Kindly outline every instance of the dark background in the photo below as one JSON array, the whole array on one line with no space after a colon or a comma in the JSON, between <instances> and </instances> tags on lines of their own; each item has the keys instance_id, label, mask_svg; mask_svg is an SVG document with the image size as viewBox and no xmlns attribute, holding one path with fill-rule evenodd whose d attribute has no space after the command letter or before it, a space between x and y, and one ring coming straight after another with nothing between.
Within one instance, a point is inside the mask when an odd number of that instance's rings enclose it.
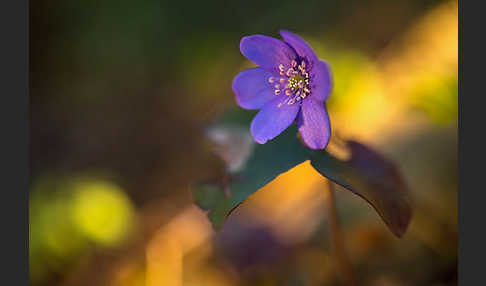
<instances>
[{"instance_id":1,"label":"dark background","mask_svg":"<svg viewBox=\"0 0 486 286\"><path fill-rule=\"evenodd\" d=\"M155 275L171 275L153 265L153 256L170 261L167 265L175 265L167 251L177 249L183 257L184 285L342 285L330 252L325 215L311 202L317 200L312 190L304 191L307 180L317 180L309 168L302 166L287 184L274 184L258 196L237 214L245 219L228 225L231 232L241 234L213 241L213 235L200 213L190 207L189 183L216 174L222 166L209 151L200 130L219 112L235 105L230 82L238 72L252 65L239 53L239 41L242 36L258 33L278 37L278 29L288 29L301 35L312 44L320 58L327 60L333 69L335 88L328 103L333 131L373 146L390 156L401 168L412 189L415 213L407 235L400 240L393 237L369 206L345 191L338 190L339 209L355 275L365 285L457 285L457 2L442 1L106 1L31 1L30 6L30 150L31 157L30 228L30 276L32 285L150 285L170 278ZM281 222L296 215L294 208L309 209L293 228L282 230ZM200 237L200 241L160 250L157 242L166 247L172 239L185 241L186 236ZM253 249L243 255L227 249ZM311 225L304 236L300 224ZM262 249L269 250L268 259L261 258ZM300 239L287 239L294 231Z\"/></svg>"}]
</instances>

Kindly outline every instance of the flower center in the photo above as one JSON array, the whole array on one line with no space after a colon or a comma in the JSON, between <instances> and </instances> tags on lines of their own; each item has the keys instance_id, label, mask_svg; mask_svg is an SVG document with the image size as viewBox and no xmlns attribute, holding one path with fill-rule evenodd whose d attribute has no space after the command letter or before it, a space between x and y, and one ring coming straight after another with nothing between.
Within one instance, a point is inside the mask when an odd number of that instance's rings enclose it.
<instances>
[{"instance_id":1,"label":"flower center","mask_svg":"<svg viewBox=\"0 0 486 286\"><path fill-rule=\"evenodd\" d=\"M288 80L288 86L292 89L296 89L300 87L299 84L303 82L304 78L298 75L297 75L290 77Z\"/></svg>"},{"instance_id":2,"label":"flower center","mask_svg":"<svg viewBox=\"0 0 486 286\"><path fill-rule=\"evenodd\" d=\"M281 76L278 80L278 83L276 83L277 79L273 77L269 78L269 83L275 83L274 90L275 95L279 95L283 92L287 97L284 102L280 103L279 107L286 103L289 105L295 104L296 102L300 102L307 97L310 93L309 74L306 70L306 65L305 61L301 61L299 65L296 60L292 60L290 67L286 67L282 64L279 65L279 73Z\"/></svg>"}]
</instances>

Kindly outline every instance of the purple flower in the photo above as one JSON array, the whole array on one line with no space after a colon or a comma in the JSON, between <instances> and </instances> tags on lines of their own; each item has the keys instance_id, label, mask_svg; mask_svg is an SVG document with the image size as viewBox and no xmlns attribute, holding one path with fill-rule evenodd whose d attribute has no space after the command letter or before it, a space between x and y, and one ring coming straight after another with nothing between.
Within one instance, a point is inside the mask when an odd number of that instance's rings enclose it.
<instances>
[{"instance_id":1,"label":"purple flower","mask_svg":"<svg viewBox=\"0 0 486 286\"><path fill-rule=\"evenodd\" d=\"M262 35L254 35L241 38L240 51L244 56L258 65L259 67L246 70L240 73L234 78L232 86L238 104L245 109L261 109L251 123L251 134L256 142L263 144L277 136L296 120L299 132L306 145L312 149L324 149L328 144L331 132L328 114L324 102L328 97L332 87L332 82L330 68L326 62L320 60L308 44L298 36L290 32L283 30L279 32L285 41Z\"/></svg>"}]
</instances>

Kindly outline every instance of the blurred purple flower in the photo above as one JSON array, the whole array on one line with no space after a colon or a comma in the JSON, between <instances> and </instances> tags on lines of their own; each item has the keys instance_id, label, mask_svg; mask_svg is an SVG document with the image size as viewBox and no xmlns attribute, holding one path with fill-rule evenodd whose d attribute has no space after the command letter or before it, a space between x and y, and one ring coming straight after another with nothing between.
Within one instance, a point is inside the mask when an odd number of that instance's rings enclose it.
<instances>
[{"instance_id":1,"label":"blurred purple flower","mask_svg":"<svg viewBox=\"0 0 486 286\"><path fill-rule=\"evenodd\" d=\"M312 149L324 149L328 144L331 132L329 118L324 102L327 98L332 88L332 79L329 65L325 62L320 60L308 44L298 36L290 32L281 30L280 33L285 42L268 36L260 35L249 36L241 38L240 47L241 53L250 60L260 66L240 72L234 79L232 86L238 104L245 109L261 109L251 123L251 133L256 142L263 144L277 136L296 120L300 135L307 146Z\"/></svg>"}]
</instances>

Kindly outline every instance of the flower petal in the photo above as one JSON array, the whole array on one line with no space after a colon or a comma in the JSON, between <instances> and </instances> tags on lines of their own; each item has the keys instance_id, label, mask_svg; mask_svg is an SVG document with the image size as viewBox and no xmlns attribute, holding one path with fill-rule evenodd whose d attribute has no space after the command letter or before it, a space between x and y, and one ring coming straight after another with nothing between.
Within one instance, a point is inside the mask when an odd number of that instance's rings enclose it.
<instances>
[{"instance_id":1,"label":"flower petal","mask_svg":"<svg viewBox=\"0 0 486 286\"><path fill-rule=\"evenodd\" d=\"M306 59L308 64L310 64L310 68L312 68L313 64L317 62L318 61L318 57L317 56L308 43L304 41L301 37L291 32L285 30L281 30L280 33L286 43L287 43L294 48L300 58L302 58Z\"/></svg>"},{"instance_id":2,"label":"flower petal","mask_svg":"<svg viewBox=\"0 0 486 286\"><path fill-rule=\"evenodd\" d=\"M312 71L311 78L311 95L314 99L322 102L327 99L333 87L332 76L331 72L330 67L325 61L319 60L315 66Z\"/></svg>"},{"instance_id":3,"label":"flower petal","mask_svg":"<svg viewBox=\"0 0 486 286\"><path fill-rule=\"evenodd\" d=\"M301 110L297 118L297 125L301 136L307 146L312 149L324 149L327 145L329 141L331 133L329 117L326 109L324 103L315 100L311 98L308 98L303 101Z\"/></svg>"},{"instance_id":4,"label":"flower petal","mask_svg":"<svg viewBox=\"0 0 486 286\"><path fill-rule=\"evenodd\" d=\"M263 144L279 135L283 131L293 122L297 115L300 108L299 104L288 105L285 100L289 98L284 95L280 95L263 106L263 107L255 117L251 124L251 133L256 142Z\"/></svg>"},{"instance_id":5,"label":"flower petal","mask_svg":"<svg viewBox=\"0 0 486 286\"><path fill-rule=\"evenodd\" d=\"M261 67L277 74L279 73L278 65L282 64L287 67L291 67L291 61L297 57L294 51L290 47L280 40L268 36L260 35L244 36L240 42L240 50L243 55Z\"/></svg>"},{"instance_id":6,"label":"flower petal","mask_svg":"<svg viewBox=\"0 0 486 286\"><path fill-rule=\"evenodd\" d=\"M261 68L253 68L241 72L233 79L232 88L235 94L238 105L246 109L260 109L267 102L275 98L273 84L269 82L269 78L273 76L278 79L278 77L267 71Z\"/></svg>"}]
</instances>

